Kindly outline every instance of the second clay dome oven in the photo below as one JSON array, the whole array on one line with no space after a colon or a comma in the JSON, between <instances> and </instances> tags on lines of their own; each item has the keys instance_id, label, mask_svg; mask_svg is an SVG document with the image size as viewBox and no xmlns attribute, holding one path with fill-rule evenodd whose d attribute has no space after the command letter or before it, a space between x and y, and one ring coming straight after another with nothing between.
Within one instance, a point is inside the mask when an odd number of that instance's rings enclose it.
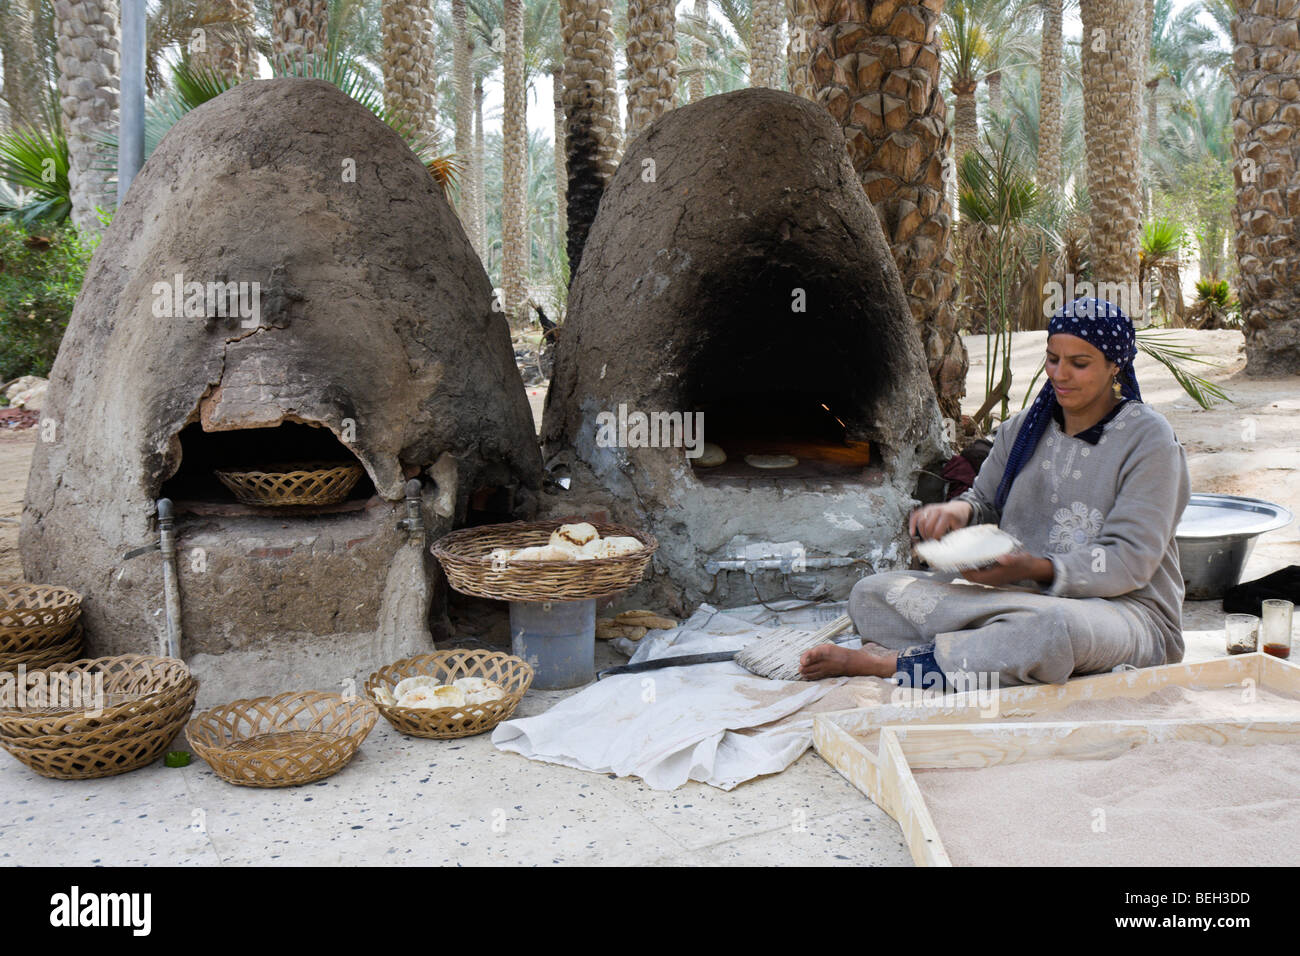
<instances>
[{"instance_id":1,"label":"second clay dome oven","mask_svg":"<svg viewBox=\"0 0 1300 956\"><path fill-rule=\"evenodd\" d=\"M545 411L543 438L548 463L572 469L572 488L554 504L555 513L604 511L616 520L651 530L660 540L650 598L684 610L702 600L725 604L748 603L787 588L843 596L862 573L906 564L906 518L922 466L944 457L942 421L907 301L880 224L848 159L842 133L822 107L782 92L754 89L716 96L666 114L632 144L602 201L573 285ZM686 445L698 420L705 440L724 449L726 463L706 468ZM794 460L791 467L759 467Z\"/></svg>"}]
</instances>

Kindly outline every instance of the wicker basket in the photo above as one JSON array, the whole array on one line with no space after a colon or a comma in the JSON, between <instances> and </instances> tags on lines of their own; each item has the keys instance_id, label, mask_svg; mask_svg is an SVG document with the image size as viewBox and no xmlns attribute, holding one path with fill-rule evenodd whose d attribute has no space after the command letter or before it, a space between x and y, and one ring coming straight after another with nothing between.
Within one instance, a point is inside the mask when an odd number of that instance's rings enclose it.
<instances>
[{"instance_id":1,"label":"wicker basket","mask_svg":"<svg viewBox=\"0 0 1300 956\"><path fill-rule=\"evenodd\" d=\"M79 619L66 634L55 642L46 644L24 652L0 654L0 672L13 672L23 665L28 671L76 661L81 657L84 633L84 629Z\"/></svg>"},{"instance_id":2,"label":"wicker basket","mask_svg":"<svg viewBox=\"0 0 1300 956\"><path fill-rule=\"evenodd\" d=\"M234 494L241 503L258 506L279 506L331 505L343 501L364 473L360 464L331 462L303 462L268 465L265 469L218 470L214 473Z\"/></svg>"},{"instance_id":3,"label":"wicker basket","mask_svg":"<svg viewBox=\"0 0 1300 956\"><path fill-rule=\"evenodd\" d=\"M377 721L378 711L369 701L316 691L287 692L273 697L240 700L196 715L186 729L190 744L220 778L235 785L268 788L308 784L340 771L351 759Z\"/></svg>"},{"instance_id":4,"label":"wicker basket","mask_svg":"<svg viewBox=\"0 0 1300 956\"><path fill-rule=\"evenodd\" d=\"M401 733L422 738L451 739L485 733L512 715L533 681L533 668L521 658L501 652L457 649L400 660L373 673L364 684L366 693L389 723ZM375 702L375 689L382 686L390 692L403 679L420 675L432 676L444 685L463 677L481 677L498 684L506 692L506 697L492 702L459 708L454 707L431 709L398 707Z\"/></svg>"},{"instance_id":5,"label":"wicker basket","mask_svg":"<svg viewBox=\"0 0 1300 956\"><path fill-rule=\"evenodd\" d=\"M193 703L190 699L189 704L177 720L122 739L79 746L50 747L28 746L8 737L0 737L0 746L35 772L45 777L68 780L100 778L124 773L146 766L161 756L184 727Z\"/></svg>"},{"instance_id":6,"label":"wicker basket","mask_svg":"<svg viewBox=\"0 0 1300 956\"><path fill-rule=\"evenodd\" d=\"M454 531L435 542L431 549L439 561L452 587L463 593L492 599L542 602L587 600L616 594L638 584L658 544L653 535L616 524L593 523L601 537L630 535L645 545L640 551L616 557L568 561L535 561L496 566L488 556L497 548L514 549L548 544L552 533L562 525L559 521L497 523Z\"/></svg>"},{"instance_id":7,"label":"wicker basket","mask_svg":"<svg viewBox=\"0 0 1300 956\"><path fill-rule=\"evenodd\" d=\"M75 591L65 588L45 585L18 584L0 588L0 656L29 653L59 642L66 636L80 617L82 597Z\"/></svg>"},{"instance_id":8,"label":"wicker basket","mask_svg":"<svg viewBox=\"0 0 1300 956\"><path fill-rule=\"evenodd\" d=\"M168 727L188 717L194 706L198 688L198 680L193 680L188 691L163 707L127 717L94 729L52 735L3 738L17 746L33 749L52 749L84 747L107 744L150 733L155 730Z\"/></svg>"},{"instance_id":9,"label":"wicker basket","mask_svg":"<svg viewBox=\"0 0 1300 956\"><path fill-rule=\"evenodd\" d=\"M87 708L43 706L26 708L10 706L0 709L0 737L18 741L27 738L82 733L110 727L123 720L167 707L180 698L197 692L198 682L191 674L187 665L179 659L137 655L123 655L61 664L28 673L29 681L35 673L44 675L47 682L51 675L66 675L65 679L93 682L102 674L105 705L99 713L88 713Z\"/></svg>"}]
</instances>

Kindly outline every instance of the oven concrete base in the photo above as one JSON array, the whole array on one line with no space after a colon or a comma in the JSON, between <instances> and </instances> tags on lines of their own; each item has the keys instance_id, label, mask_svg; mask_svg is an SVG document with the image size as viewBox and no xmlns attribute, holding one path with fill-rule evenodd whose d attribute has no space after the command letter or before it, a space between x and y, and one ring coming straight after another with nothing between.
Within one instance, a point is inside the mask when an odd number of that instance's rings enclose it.
<instances>
[{"instance_id":1,"label":"oven concrete base","mask_svg":"<svg viewBox=\"0 0 1300 956\"><path fill-rule=\"evenodd\" d=\"M736 488L695 481L683 471L675 476L674 509L646 508L636 482L612 468L601 482L581 460L571 465L569 491L544 494L538 520L574 517L606 518L654 533L660 544L644 581L615 600L613 608L649 607L684 615L705 601L718 607L740 606L758 601L791 597L845 599L853 586L863 575L908 567L910 552L906 536L907 516L917 501L888 483L753 479L740 494ZM710 563L738 558L757 560L769 554L797 560L801 552L805 558L849 558L853 563L842 567L760 571L713 571ZM610 484L622 487L622 495L606 489ZM624 480L610 480L615 472Z\"/></svg>"},{"instance_id":2,"label":"oven concrete base","mask_svg":"<svg viewBox=\"0 0 1300 956\"><path fill-rule=\"evenodd\" d=\"M312 689L337 693L363 695L364 680L373 672L383 666L406 657L434 652L436 648L429 634L390 632L339 633L325 636L279 632L275 645L228 651L221 654L186 654L186 661L202 683L195 712L241 698L273 695L290 690Z\"/></svg>"}]
</instances>

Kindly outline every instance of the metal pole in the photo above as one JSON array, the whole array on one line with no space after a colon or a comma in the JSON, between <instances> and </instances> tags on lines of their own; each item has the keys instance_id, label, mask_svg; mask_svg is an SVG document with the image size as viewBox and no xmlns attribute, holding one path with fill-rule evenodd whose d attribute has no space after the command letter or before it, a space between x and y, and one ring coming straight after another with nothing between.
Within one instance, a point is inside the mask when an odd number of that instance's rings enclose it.
<instances>
[{"instance_id":1,"label":"metal pole","mask_svg":"<svg viewBox=\"0 0 1300 956\"><path fill-rule=\"evenodd\" d=\"M144 163L145 50L146 46L145 13L145 0L121 0L121 62L119 116L117 206L122 204L133 180Z\"/></svg>"},{"instance_id":2,"label":"metal pole","mask_svg":"<svg viewBox=\"0 0 1300 956\"><path fill-rule=\"evenodd\" d=\"M157 500L157 512L159 520L160 545L163 561L164 594L166 623L166 641L163 656L181 658L181 609L176 557L173 502L168 497Z\"/></svg>"}]
</instances>

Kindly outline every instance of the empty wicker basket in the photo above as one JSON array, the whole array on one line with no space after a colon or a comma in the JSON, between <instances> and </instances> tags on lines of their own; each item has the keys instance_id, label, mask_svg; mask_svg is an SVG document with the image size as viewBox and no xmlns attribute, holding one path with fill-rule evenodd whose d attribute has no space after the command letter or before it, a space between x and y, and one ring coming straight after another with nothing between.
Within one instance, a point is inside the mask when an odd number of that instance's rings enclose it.
<instances>
[{"instance_id":1,"label":"empty wicker basket","mask_svg":"<svg viewBox=\"0 0 1300 956\"><path fill-rule=\"evenodd\" d=\"M123 655L55 665L34 673L44 675L41 684L54 688L60 685L79 692L78 696L54 701L38 701L0 707L0 737L21 741L25 738L80 733L112 727L129 718L166 708L182 698L193 698L197 693L198 683L183 660L144 655ZM102 709L94 710L95 703L102 703Z\"/></svg>"},{"instance_id":2,"label":"empty wicker basket","mask_svg":"<svg viewBox=\"0 0 1300 956\"><path fill-rule=\"evenodd\" d=\"M84 628L79 619L60 637L51 641L45 641L24 651L0 653L0 672L15 672L20 665L24 666L28 671L76 661L81 657L84 634Z\"/></svg>"},{"instance_id":3,"label":"empty wicker basket","mask_svg":"<svg viewBox=\"0 0 1300 956\"><path fill-rule=\"evenodd\" d=\"M461 592L480 597L512 601L578 601L613 595L633 586L640 581L658 543L653 534L610 523L593 523L601 537L620 536L634 537L642 543L642 550L620 556L570 561L531 561L498 565L488 556L498 548L514 549L548 544L551 535L563 523L552 520L539 522L516 522L488 525L454 531L433 544L431 551L438 559L452 587Z\"/></svg>"},{"instance_id":4,"label":"empty wicker basket","mask_svg":"<svg viewBox=\"0 0 1300 956\"><path fill-rule=\"evenodd\" d=\"M191 720L185 733L194 749L224 781L237 785L264 788L300 785L317 781L336 773L349 762L377 721L378 713L370 701L317 691L288 692L272 697L239 700L199 714Z\"/></svg>"},{"instance_id":5,"label":"empty wicker basket","mask_svg":"<svg viewBox=\"0 0 1300 956\"><path fill-rule=\"evenodd\" d=\"M502 652L456 649L400 660L373 673L365 683L366 694L389 723L401 733L423 738L450 739L480 734L490 730L512 715L532 683L534 669L521 658ZM431 676L444 685L464 677L479 677L496 683L505 693L505 698L480 704L432 709L402 707L380 703L376 698L376 689L383 688L390 693L401 680L417 676Z\"/></svg>"},{"instance_id":6,"label":"empty wicker basket","mask_svg":"<svg viewBox=\"0 0 1300 956\"><path fill-rule=\"evenodd\" d=\"M215 472L220 481L230 489L241 503L259 506L316 506L336 504L344 500L364 473L360 464L333 462L276 463L263 469L219 470Z\"/></svg>"},{"instance_id":7,"label":"empty wicker basket","mask_svg":"<svg viewBox=\"0 0 1300 956\"><path fill-rule=\"evenodd\" d=\"M46 585L16 584L0 589L0 656L32 653L63 642L80 618L82 598L79 593L67 588Z\"/></svg>"}]
</instances>

